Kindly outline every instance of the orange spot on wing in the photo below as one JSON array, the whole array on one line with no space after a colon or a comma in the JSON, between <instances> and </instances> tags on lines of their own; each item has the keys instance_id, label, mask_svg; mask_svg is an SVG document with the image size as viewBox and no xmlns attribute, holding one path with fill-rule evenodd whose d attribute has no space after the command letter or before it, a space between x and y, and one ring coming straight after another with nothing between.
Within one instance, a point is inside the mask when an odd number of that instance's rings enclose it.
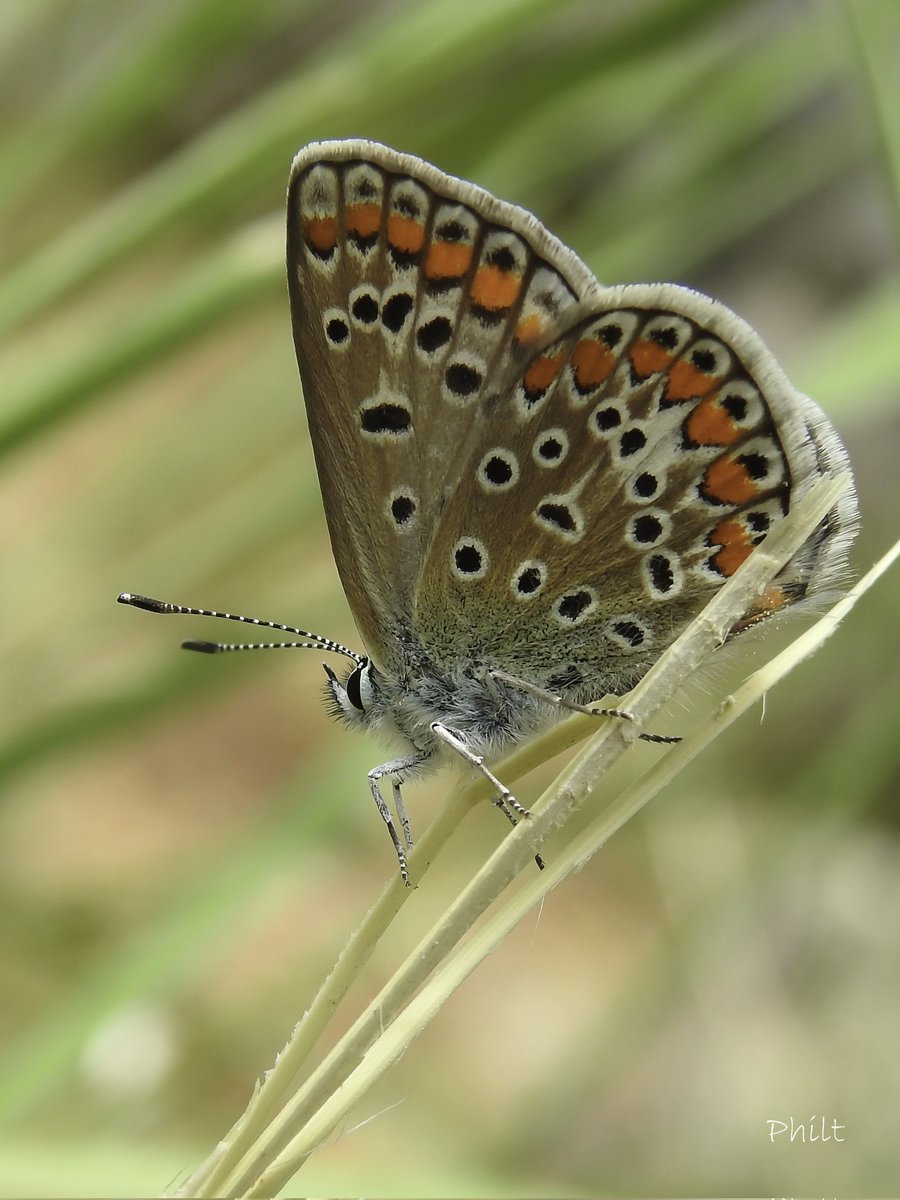
<instances>
[{"instance_id":1,"label":"orange spot on wing","mask_svg":"<svg viewBox=\"0 0 900 1200\"><path fill-rule=\"evenodd\" d=\"M669 373L664 398L671 402L685 401L705 396L720 382L717 376L703 372L688 360L681 359L674 363Z\"/></svg>"},{"instance_id":2,"label":"orange spot on wing","mask_svg":"<svg viewBox=\"0 0 900 1200\"><path fill-rule=\"evenodd\" d=\"M425 233L424 226L415 219L395 214L391 214L388 219L387 228L388 241L392 248L403 253L414 254L421 250L424 243Z\"/></svg>"},{"instance_id":3,"label":"orange spot on wing","mask_svg":"<svg viewBox=\"0 0 900 1200\"><path fill-rule=\"evenodd\" d=\"M727 455L718 459L707 468L703 485L703 493L715 502L733 504L746 504L758 495L759 489L745 466Z\"/></svg>"},{"instance_id":4,"label":"orange spot on wing","mask_svg":"<svg viewBox=\"0 0 900 1200\"><path fill-rule=\"evenodd\" d=\"M606 380L615 366L615 355L605 344L594 339L585 339L578 342L572 352L571 361L577 384L580 388L587 390L598 386Z\"/></svg>"},{"instance_id":5,"label":"orange spot on wing","mask_svg":"<svg viewBox=\"0 0 900 1200\"><path fill-rule=\"evenodd\" d=\"M741 436L741 430L728 413L718 402L718 397L713 396L702 400L690 414L685 424L685 431L689 439L696 445L713 446L728 446Z\"/></svg>"},{"instance_id":6,"label":"orange spot on wing","mask_svg":"<svg viewBox=\"0 0 900 1200\"><path fill-rule=\"evenodd\" d=\"M521 343L536 342L542 334L544 327L544 323L539 315L534 313L521 319L518 324L515 331L515 339Z\"/></svg>"},{"instance_id":7,"label":"orange spot on wing","mask_svg":"<svg viewBox=\"0 0 900 1200\"><path fill-rule=\"evenodd\" d=\"M710 536L710 542L722 547L712 558L715 568L727 577L733 575L738 568L751 552L753 547L744 524L740 519L733 517L722 519Z\"/></svg>"},{"instance_id":8,"label":"orange spot on wing","mask_svg":"<svg viewBox=\"0 0 900 1200\"><path fill-rule=\"evenodd\" d=\"M317 251L324 252L329 250L336 246L338 234L337 221L335 217L316 217L303 220L303 229L306 239Z\"/></svg>"},{"instance_id":9,"label":"orange spot on wing","mask_svg":"<svg viewBox=\"0 0 900 1200\"><path fill-rule=\"evenodd\" d=\"M643 378L666 369L671 361L671 352L664 347L649 339L639 339L634 343L629 352L630 361L637 375Z\"/></svg>"},{"instance_id":10,"label":"orange spot on wing","mask_svg":"<svg viewBox=\"0 0 900 1200\"><path fill-rule=\"evenodd\" d=\"M762 615L764 611L767 614L776 611L782 607L787 603L787 596L783 589L777 585L771 585L762 594L754 606L754 611Z\"/></svg>"},{"instance_id":11,"label":"orange spot on wing","mask_svg":"<svg viewBox=\"0 0 900 1200\"><path fill-rule=\"evenodd\" d=\"M363 238L369 237L379 231L381 220L381 206L376 203L367 202L353 205L347 207L345 217L346 224L349 231Z\"/></svg>"},{"instance_id":12,"label":"orange spot on wing","mask_svg":"<svg viewBox=\"0 0 900 1200\"><path fill-rule=\"evenodd\" d=\"M509 308L515 301L521 288L522 281L520 276L492 265L482 265L477 269L470 291L470 296L474 303L483 308L493 311Z\"/></svg>"},{"instance_id":13,"label":"orange spot on wing","mask_svg":"<svg viewBox=\"0 0 900 1200\"><path fill-rule=\"evenodd\" d=\"M564 362L564 356L561 352L554 355L541 355L531 362L524 375L524 386L529 391L542 391L549 387L557 377Z\"/></svg>"},{"instance_id":14,"label":"orange spot on wing","mask_svg":"<svg viewBox=\"0 0 900 1200\"><path fill-rule=\"evenodd\" d=\"M471 263L474 248L464 243L435 241L429 247L424 268L426 277L433 279L459 278L465 274Z\"/></svg>"},{"instance_id":15,"label":"orange spot on wing","mask_svg":"<svg viewBox=\"0 0 900 1200\"><path fill-rule=\"evenodd\" d=\"M731 631L732 635L742 632L768 618L787 604L788 598L784 590L777 585L773 584L766 589L741 620L735 624Z\"/></svg>"}]
</instances>

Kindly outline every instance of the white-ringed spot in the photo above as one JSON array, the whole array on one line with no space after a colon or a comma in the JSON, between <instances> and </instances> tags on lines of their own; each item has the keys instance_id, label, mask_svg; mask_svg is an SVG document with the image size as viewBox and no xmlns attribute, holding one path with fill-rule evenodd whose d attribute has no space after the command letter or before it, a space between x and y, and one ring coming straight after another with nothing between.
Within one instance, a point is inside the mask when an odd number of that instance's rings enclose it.
<instances>
[{"instance_id":1,"label":"white-ringed spot","mask_svg":"<svg viewBox=\"0 0 900 1200\"><path fill-rule=\"evenodd\" d=\"M515 599L520 602L530 600L539 594L545 585L548 573L546 563L540 560L530 559L522 562L515 571L510 582L511 591Z\"/></svg>"},{"instance_id":2,"label":"white-ringed spot","mask_svg":"<svg viewBox=\"0 0 900 1200\"><path fill-rule=\"evenodd\" d=\"M561 625L567 628L577 626L589 618L595 611L597 607L597 597L595 589L585 586L581 586L572 589L561 595L554 603L551 610L554 619Z\"/></svg>"},{"instance_id":3,"label":"white-ringed spot","mask_svg":"<svg viewBox=\"0 0 900 1200\"><path fill-rule=\"evenodd\" d=\"M637 424L632 424L623 429L618 435L616 448L618 455L621 459L628 459L640 453L647 447L648 439L646 432Z\"/></svg>"},{"instance_id":4,"label":"white-ringed spot","mask_svg":"<svg viewBox=\"0 0 900 1200\"><path fill-rule=\"evenodd\" d=\"M333 307L325 310L322 316L323 326L329 346L335 351L342 352L349 348L352 339L349 320L346 311Z\"/></svg>"},{"instance_id":5,"label":"white-ringed spot","mask_svg":"<svg viewBox=\"0 0 900 1200\"><path fill-rule=\"evenodd\" d=\"M626 492L629 499L640 504L645 504L657 498L665 488L666 480L664 476L660 474L658 470L639 472L628 481Z\"/></svg>"},{"instance_id":6,"label":"white-ringed spot","mask_svg":"<svg viewBox=\"0 0 900 1200\"><path fill-rule=\"evenodd\" d=\"M537 465L544 468L553 468L559 465L565 458L569 449L569 440L566 431L559 427L554 427L541 433L536 437L532 447L532 458Z\"/></svg>"},{"instance_id":7,"label":"white-ringed spot","mask_svg":"<svg viewBox=\"0 0 900 1200\"><path fill-rule=\"evenodd\" d=\"M517 459L511 451L501 447L497 447L487 452L482 459L477 472L478 482L486 492L504 492L513 488L519 480L519 468Z\"/></svg>"},{"instance_id":8,"label":"white-ringed spot","mask_svg":"<svg viewBox=\"0 0 900 1200\"><path fill-rule=\"evenodd\" d=\"M625 541L633 549L646 550L656 546L668 539L671 533L672 523L670 515L662 508L651 508L634 515L628 522L625 533Z\"/></svg>"},{"instance_id":9,"label":"white-ringed spot","mask_svg":"<svg viewBox=\"0 0 900 1200\"><path fill-rule=\"evenodd\" d=\"M381 308L381 322L383 328L389 336L397 337L403 332L409 317L415 307L415 299L409 290L401 286L388 289L383 293Z\"/></svg>"},{"instance_id":10,"label":"white-ringed spot","mask_svg":"<svg viewBox=\"0 0 900 1200\"><path fill-rule=\"evenodd\" d=\"M650 318L639 332L638 336L663 348L673 357L681 353L694 333L694 326L686 319L677 317L670 313L661 313Z\"/></svg>"},{"instance_id":11,"label":"white-ringed spot","mask_svg":"<svg viewBox=\"0 0 900 1200\"><path fill-rule=\"evenodd\" d=\"M354 325L361 329L374 329L379 317L380 309L378 294L371 286L363 285L352 290L348 298L348 307L351 319Z\"/></svg>"},{"instance_id":12,"label":"white-ringed spot","mask_svg":"<svg viewBox=\"0 0 900 1200\"><path fill-rule=\"evenodd\" d=\"M604 627L604 632L609 640L619 649L628 653L637 653L646 648L652 641L652 635L649 627L634 614L626 614L609 620Z\"/></svg>"},{"instance_id":13,"label":"white-ringed spot","mask_svg":"<svg viewBox=\"0 0 900 1200\"><path fill-rule=\"evenodd\" d=\"M422 320L416 328L415 339L417 351L427 359L449 344L453 337L455 326L455 314L451 312L437 311L429 314L426 319Z\"/></svg>"},{"instance_id":14,"label":"white-ringed spot","mask_svg":"<svg viewBox=\"0 0 900 1200\"><path fill-rule=\"evenodd\" d=\"M418 509L418 501L414 492L408 488L400 488L393 491L386 507L387 517L396 528L409 529L416 521Z\"/></svg>"},{"instance_id":15,"label":"white-ringed spot","mask_svg":"<svg viewBox=\"0 0 900 1200\"><path fill-rule=\"evenodd\" d=\"M484 578L487 573L489 565L489 559L487 551L484 545L479 539L468 536L460 539L453 549L451 556L451 569L455 577L464 582L472 582Z\"/></svg>"},{"instance_id":16,"label":"white-ringed spot","mask_svg":"<svg viewBox=\"0 0 900 1200\"><path fill-rule=\"evenodd\" d=\"M649 554L643 558L641 566L646 590L652 599L660 599L669 600L680 594L683 588L684 579L680 560L674 553L668 551Z\"/></svg>"},{"instance_id":17,"label":"white-ringed spot","mask_svg":"<svg viewBox=\"0 0 900 1200\"><path fill-rule=\"evenodd\" d=\"M597 404L588 416L587 425L589 432L597 438L608 439L615 435L621 426L623 421L622 413L618 407L606 399Z\"/></svg>"},{"instance_id":18,"label":"white-ringed spot","mask_svg":"<svg viewBox=\"0 0 900 1200\"><path fill-rule=\"evenodd\" d=\"M533 513L533 518L541 528L568 542L579 541L584 532L584 516L579 506L569 496L548 495L542 500Z\"/></svg>"},{"instance_id":19,"label":"white-ringed spot","mask_svg":"<svg viewBox=\"0 0 900 1200\"><path fill-rule=\"evenodd\" d=\"M469 404L480 392L486 372L485 360L474 354L461 351L455 353L444 369L441 387L444 398L457 407Z\"/></svg>"},{"instance_id":20,"label":"white-ringed spot","mask_svg":"<svg viewBox=\"0 0 900 1200\"><path fill-rule=\"evenodd\" d=\"M413 428L411 407L408 400L399 394L379 394L364 401L360 406L359 413L360 428L363 436L373 440L391 440L410 436Z\"/></svg>"}]
</instances>

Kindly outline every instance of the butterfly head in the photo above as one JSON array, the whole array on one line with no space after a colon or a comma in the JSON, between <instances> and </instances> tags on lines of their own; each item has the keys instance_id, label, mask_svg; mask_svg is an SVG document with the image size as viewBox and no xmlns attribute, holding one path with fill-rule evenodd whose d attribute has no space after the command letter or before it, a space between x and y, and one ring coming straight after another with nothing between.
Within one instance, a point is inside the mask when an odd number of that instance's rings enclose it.
<instances>
[{"instance_id":1,"label":"butterfly head","mask_svg":"<svg viewBox=\"0 0 900 1200\"><path fill-rule=\"evenodd\" d=\"M326 664L322 664L327 677L326 696L328 707L335 716L351 725L369 725L379 690L371 660L363 656L354 662L346 676L342 679Z\"/></svg>"}]
</instances>

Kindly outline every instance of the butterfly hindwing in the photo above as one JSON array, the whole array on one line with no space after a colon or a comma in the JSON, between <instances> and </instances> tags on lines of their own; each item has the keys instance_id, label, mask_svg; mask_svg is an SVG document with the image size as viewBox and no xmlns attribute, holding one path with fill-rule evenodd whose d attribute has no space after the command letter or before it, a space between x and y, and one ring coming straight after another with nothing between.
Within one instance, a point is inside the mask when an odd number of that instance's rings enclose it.
<instances>
[{"instance_id":1,"label":"butterfly hindwing","mask_svg":"<svg viewBox=\"0 0 900 1200\"><path fill-rule=\"evenodd\" d=\"M416 625L428 653L441 665L451 655L499 667L551 689L598 695L632 686L824 468L846 466L841 445L817 407L794 391L752 330L718 303L672 284L602 289L592 311L532 358L490 410L480 413L479 432L429 550L416 595ZM839 540L826 535L853 524L852 501L837 508L750 612L742 626L798 599L829 577ZM449 650L446 628L458 631Z\"/></svg>"}]
</instances>

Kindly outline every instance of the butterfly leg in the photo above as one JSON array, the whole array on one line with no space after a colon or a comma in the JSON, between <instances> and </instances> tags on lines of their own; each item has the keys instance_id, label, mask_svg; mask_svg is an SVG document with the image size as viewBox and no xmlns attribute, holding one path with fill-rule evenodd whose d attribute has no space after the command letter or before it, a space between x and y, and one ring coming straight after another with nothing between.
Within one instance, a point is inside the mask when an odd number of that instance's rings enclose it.
<instances>
[{"instance_id":1,"label":"butterfly leg","mask_svg":"<svg viewBox=\"0 0 900 1200\"><path fill-rule=\"evenodd\" d=\"M394 808L397 814L406 847L409 849L413 847L413 840L410 823L403 799L400 782L396 778L392 781L393 789Z\"/></svg>"},{"instance_id":2,"label":"butterfly leg","mask_svg":"<svg viewBox=\"0 0 900 1200\"><path fill-rule=\"evenodd\" d=\"M478 769L495 788L497 793L494 803L507 818L512 826L517 825L519 817L531 817L530 811L519 803L507 787L486 767L483 756L475 754L455 732L440 723L436 722L431 725L432 732L469 763ZM540 856L536 854L535 861L540 869L544 869L544 863Z\"/></svg>"},{"instance_id":3,"label":"butterfly leg","mask_svg":"<svg viewBox=\"0 0 900 1200\"><path fill-rule=\"evenodd\" d=\"M490 678L510 685L558 707L591 716L609 717L629 721L635 720L633 714L626 710L585 705L580 704L542 688L528 681L495 668L488 672ZM672 744L680 742L682 737L674 735L661 735L650 733L640 733L640 740L661 744Z\"/></svg>"},{"instance_id":4,"label":"butterfly leg","mask_svg":"<svg viewBox=\"0 0 900 1200\"><path fill-rule=\"evenodd\" d=\"M407 772L421 765L428 756L424 754L418 754L391 760L371 770L368 774L369 785L378 810L387 828L393 843L398 860L401 876L405 886L410 886L406 852L398 834L390 809L381 793L379 786L380 780L386 777L391 778L398 819L407 848L411 848L413 843L410 825L401 794L401 777Z\"/></svg>"}]
</instances>

